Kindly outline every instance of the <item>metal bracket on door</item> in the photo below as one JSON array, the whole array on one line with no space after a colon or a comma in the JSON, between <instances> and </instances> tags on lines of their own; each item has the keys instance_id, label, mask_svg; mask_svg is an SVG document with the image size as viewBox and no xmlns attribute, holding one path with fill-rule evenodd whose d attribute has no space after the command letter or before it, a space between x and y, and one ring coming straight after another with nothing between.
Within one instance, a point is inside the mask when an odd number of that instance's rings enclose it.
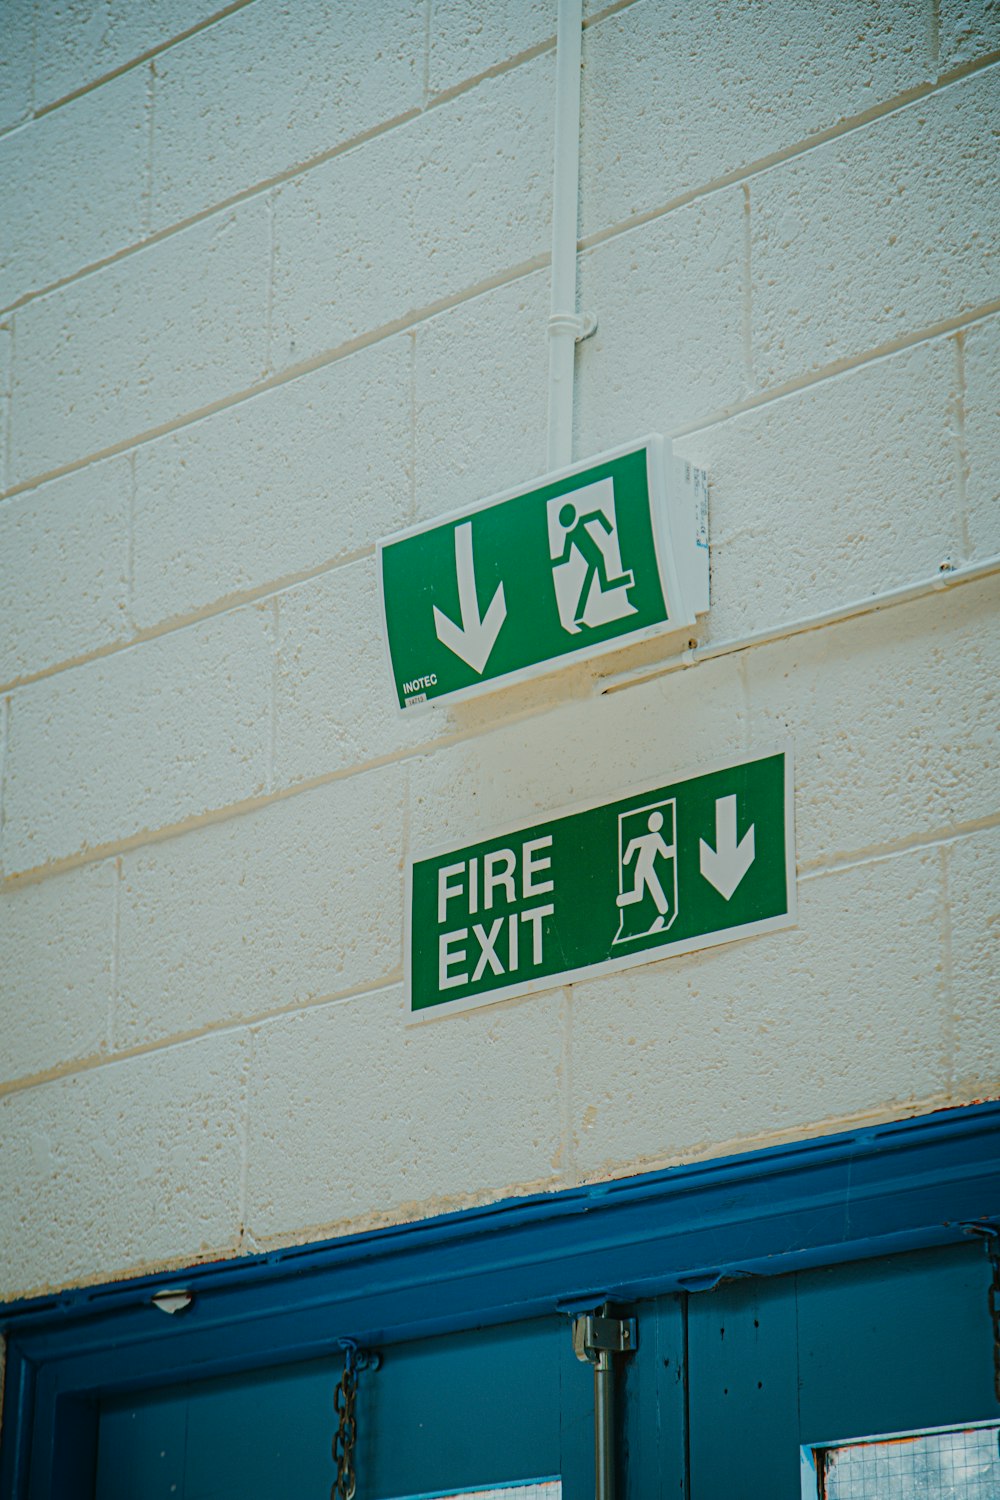
<instances>
[{"instance_id":1,"label":"metal bracket on door","mask_svg":"<svg viewBox=\"0 0 1000 1500\"><path fill-rule=\"evenodd\" d=\"M594 1312L582 1314L573 1320L573 1348L578 1360L592 1363L594 1370L595 1479L595 1500L615 1500L614 1356L634 1353L638 1342L637 1319L615 1317L609 1304Z\"/></svg>"}]
</instances>

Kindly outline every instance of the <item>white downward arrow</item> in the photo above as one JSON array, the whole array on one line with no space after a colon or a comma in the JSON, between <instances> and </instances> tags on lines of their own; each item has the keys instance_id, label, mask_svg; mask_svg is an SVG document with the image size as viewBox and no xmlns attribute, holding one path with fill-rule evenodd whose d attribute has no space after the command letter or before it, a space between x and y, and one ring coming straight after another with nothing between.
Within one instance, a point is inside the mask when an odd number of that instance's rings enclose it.
<instances>
[{"instance_id":1,"label":"white downward arrow","mask_svg":"<svg viewBox=\"0 0 1000 1500\"><path fill-rule=\"evenodd\" d=\"M751 825L741 841L737 844L737 799L734 794L716 800L716 849L712 849L704 839L700 839L700 867L702 875L718 890L725 900L729 901L745 876L755 857L754 825Z\"/></svg>"},{"instance_id":2,"label":"white downward arrow","mask_svg":"<svg viewBox=\"0 0 1000 1500\"><path fill-rule=\"evenodd\" d=\"M472 539L472 525L470 521L457 526L455 533L456 562L461 626L457 625L435 605L433 609L436 633L442 644L463 660L479 675L483 672L507 614L502 581L498 586L484 617L480 616L474 569Z\"/></svg>"}]
</instances>

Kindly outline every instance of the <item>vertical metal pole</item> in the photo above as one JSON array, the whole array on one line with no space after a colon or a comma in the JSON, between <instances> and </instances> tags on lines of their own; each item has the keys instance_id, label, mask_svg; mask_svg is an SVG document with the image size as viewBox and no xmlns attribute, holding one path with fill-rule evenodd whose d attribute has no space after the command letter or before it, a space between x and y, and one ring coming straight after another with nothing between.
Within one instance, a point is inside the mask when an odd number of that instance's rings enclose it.
<instances>
[{"instance_id":1,"label":"vertical metal pole","mask_svg":"<svg viewBox=\"0 0 1000 1500\"><path fill-rule=\"evenodd\" d=\"M636 1318L616 1318L610 1305L606 1304L596 1312L576 1317L573 1324L573 1348L578 1359L592 1363L594 1371L594 1418L595 1500L614 1500L616 1489L615 1414L615 1358L633 1354L637 1346L638 1332Z\"/></svg>"},{"instance_id":2,"label":"vertical metal pole","mask_svg":"<svg viewBox=\"0 0 1000 1500\"><path fill-rule=\"evenodd\" d=\"M558 0L552 230L551 302L549 326L550 345L548 399L547 464L550 470L564 467L572 462L575 344L582 327L576 309L580 104L580 71L582 44L582 0Z\"/></svg>"},{"instance_id":3,"label":"vertical metal pole","mask_svg":"<svg viewBox=\"0 0 1000 1500\"><path fill-rule=\"evenodd\" d=\"M612 1353L602 1350L596 1357L594 1365L595 1449L595 1500L614 1500L615 1492L614 1366Z\"/></svg>"}]
</instances>

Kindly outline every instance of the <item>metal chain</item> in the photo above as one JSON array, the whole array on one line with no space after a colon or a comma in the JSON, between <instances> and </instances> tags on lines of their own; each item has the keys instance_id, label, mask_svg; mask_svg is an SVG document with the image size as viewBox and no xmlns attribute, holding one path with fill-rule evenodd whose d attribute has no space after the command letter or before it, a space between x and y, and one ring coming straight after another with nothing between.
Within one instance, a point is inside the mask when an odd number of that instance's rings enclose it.
<instances>
[{"instance_id":1,"label":"metal chain","mask_svg":"<svg viewBox=\"0 0 1000 1500\"><path fill-rule=\"evenodd\" d=\"M345 1368L334 1392L334 1408L339 1420L338 1429L333 1438L332 1453L337 1472L330 1494L332 1500L353 1500L356 1490L356 1478L353 1456L357 1433L355 1406L357 1387L356 1360L356 1348L352 1343L345 1341Z\"/></svg>"},{"instance_id":2,"label":"metal chain","mask_svg":"<svg viewBox=\"0 0 1000 1500\"><path fill-rule=\"evenodd\" d=\"M1000 1229L991 1224L979 1222L963 1226L966 1231L981 1238L990 1264L992 1273L987 1295L987 1302L992 1331L992 1342L994 1389L996 1401L1000 1405Z\"/></svg>"}]
</instances>

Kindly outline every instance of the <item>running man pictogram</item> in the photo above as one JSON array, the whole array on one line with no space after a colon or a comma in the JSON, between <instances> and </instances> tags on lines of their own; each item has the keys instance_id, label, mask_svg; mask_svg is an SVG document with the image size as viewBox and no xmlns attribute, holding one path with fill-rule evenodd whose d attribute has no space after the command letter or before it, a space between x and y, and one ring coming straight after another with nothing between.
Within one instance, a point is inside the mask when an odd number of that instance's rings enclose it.
<instances>
[{"instance_id":1,"label":"running man pictogram","mask_svg":"<svg viewBox=\"0 0 1000 1500\"><path fill-rule=\"evenodd\" d=\"M613 481L606 478L548 501L548 531L557 606L562 627L571 634L604 625L637 612L628 595L635 582L634 573L623 565L619 543Z\"/></svg>"},{"instance_id":2,"label":"running man pictogram","mask_svg":"<svg viewBox=\"0 0 1000 1500\"><path fill-rule=\"evenodd\" d=\"M672 924L677 914L675 821L676 809L674 798L662 803L635 809L619 815L618 824L619 893L615 902L621 913L619 927L614 942L628 941L662 931Z\"/></svg>"},{"instance_id":3,"label":"running man pictogram","mask_svg":"<svg viewBox=\"0 0 1000 1500\"><path fill-rule=\"evenodd\" d=\"M585 562L586 570L573 613L575 625L579 626L585 623L584 616L592 585L596 576L602 594L618 586L632 587L635 578L631 571L624 572L613 578L609 577L604 553L588 528L590 523L597 523L610 537L614 530L602 510L596 510L586 514L579 514L572 502L566 502L559 511L559 522L567 533L562 555L554 561L556 567L569 561L573 548L577 549Z\"/></svg>"}]
</instances>

